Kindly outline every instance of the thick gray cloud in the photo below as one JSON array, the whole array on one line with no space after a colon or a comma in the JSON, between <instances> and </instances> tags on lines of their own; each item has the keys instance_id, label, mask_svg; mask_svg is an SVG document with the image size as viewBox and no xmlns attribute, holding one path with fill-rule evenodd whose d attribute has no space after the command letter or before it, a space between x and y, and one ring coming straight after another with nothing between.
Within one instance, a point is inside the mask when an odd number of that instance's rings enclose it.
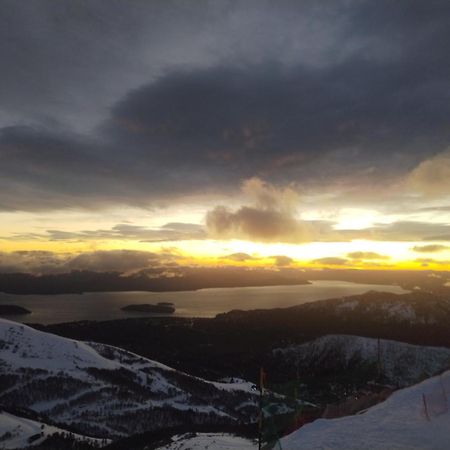
<instances>
[{"instance_id":1,"label":"thick gray cloud","mask_svg":"<svg viewBox=\"0 0 450 450\"><path fill-rule=\"evenodd\" d=\"M68 254L61 254L44 251L34 251L0 252L0 273L8 273L23 272L40 274L59 273L63 273L75 270L85 270L101 272L113 272L129 273L145 269L155 269L173 268L176 264L172 255L168 253L158 254L146 251L124 250L111 250L109 251L99 251L87 252L74 255Z\"/></svg>"},{"instance_id":2,"label":"thick gray cloud","mask_svg":"<svg viewBox=\"0 0 450 450\"><path fill-rule=\"evenodd\" d=\"M29 272L34 273L55 273L60 272L68 257L68 255L59 255L52 252L44 251L18 251L16 252L0 252L0 272L3 273Z\"/></svg>"},{"instance_id":3,"label":"thick gray cloud","mask_svg":"<svg viewBox=\"0 0 450 450\"><path fill-rule=\"evenodd\" d=\"M293 243L308 242L312 240L312 227L308 224L299 222L289 215L286 215L278 211L270 210L262 210L255 208L245 206L234 212L224 207L217 207L208 213L206 218L207 228L210 236L214 238L223 239L228 239L232 238L245 239L263 242L289 242Z\"/></svg>"},{"instance_id":4,"label":"thick gray cloud","mask_svg":"<svg viewBox=\"0 0 450 450\"><path fill-rule=\"evenodd\" d=\"M128 250L113 250L111 251L98 251L80 254L68 260L65 265L65 270L79 270L102 271L106 272L113 271L126 273L154 266L160 266L163 258L159 255L151 252Z\"/></svg>"},{"instance_id":5,"label":"thick gray cloud","mask_svg":"<svg viewBox=\"0 0 450 450\"><path fill-rule=\"evenodd\" d=\"M450 4L442 1L337 1L273 2L266 1L134 2L97 0L71 3L40 0L29 2L4 1L0 7L0 57L2 61L0 124L0 209L54 209L70 207L97 207L121 204L144 206L193 192L233 190L240 180L256 175L275 181L322 185L344 177L356 180L356 173L365 173L364 182L406 173L418 166L413 184L436 192L436 182L430 189L430 165L423 162L444 151L450 138L448 82L450 67L446 43L450 40Z\"/></svg>"}]
</instances>

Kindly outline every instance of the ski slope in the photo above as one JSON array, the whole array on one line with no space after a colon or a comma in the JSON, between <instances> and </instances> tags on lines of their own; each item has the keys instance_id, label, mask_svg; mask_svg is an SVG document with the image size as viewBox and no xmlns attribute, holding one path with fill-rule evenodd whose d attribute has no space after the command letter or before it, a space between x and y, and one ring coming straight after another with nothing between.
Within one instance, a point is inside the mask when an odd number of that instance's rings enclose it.
<instances>
[{"instance_id":1,"label":"ski slope","mask_svg":"<svg viewBox=\"0 0 450 450\"><path fill-rule=\"evenodd\" d=\"M450 370L441 375L428 379L421 383L395 392L385 401L360 414L336 419L319 419L303 427L280 441L283 450L411 450L448 450L450 446L450 416L449 412L450 384ZM427 402L428 419L424 406L423 395Z\"/></svg>"},{"instance_id":2,"label":"ski slope","mask_svg":"<svg viewBox=\"0 0 450 450\"><path fill-rule=\"evenodd\" d=\"M39 422L32 420L18 417L14 415L4 412L0 412L0 449L15 449L28 447L40 444L50 436L56 433L68 433L65 430ZM102 441L97 439L89 438L72 433L71 435L74 439L86 441L98 446L102 446Z\"/></svg>"},{"instance_id":3,"label":"ski slope","mask_svg":"<svg viewBox=\"0 0 450 450\"><path fill-rule=\"evenodd\" d=\"M68 339L40 331L16 322L0 319L0 403L6 408L27 408L46 417L63 428L68 424L80 434L103 438L127 436L131 434L153 430L163 427L181 425L186 419L199 424L212 423L233 423L255 419L257 412L257 395L251 383L238 379L233 382L213 382L192 376L119 348L96 343L89 343Z\"/></svg>"},{"instance_id":4,"label":"ski slope","mask_svg":"<svg viewBox=\"0 0 450 450\"><path fill-rule=\"evenodd\" d=\"M449 412L450 382L450 370L441 375L434 377L414 386L396 391L385 401L359 414L336 419L319 419L302 427L297 431L281 439L275 449L280 450L448 450L450 446L450 416ZM156 450L255 450L257 446L255 442L231 435L205 433L192 435L179 435L172 438L172 442ZM427 403L427 411L425 412L423 397L424 395Z\"/></svg>"},{"instance_id":5,"label":"ski slope","mask_svg":"<svg viewBox=\"0 0 450 450\"><path fill-rule=\"evenodd\" d=\"M160 447L155 450L253 450L257 449L257 444L254 442L248 439L223 433L195 433L191 434L187 434L174 436L169 444Z\"/></svg>"}]
</instances>

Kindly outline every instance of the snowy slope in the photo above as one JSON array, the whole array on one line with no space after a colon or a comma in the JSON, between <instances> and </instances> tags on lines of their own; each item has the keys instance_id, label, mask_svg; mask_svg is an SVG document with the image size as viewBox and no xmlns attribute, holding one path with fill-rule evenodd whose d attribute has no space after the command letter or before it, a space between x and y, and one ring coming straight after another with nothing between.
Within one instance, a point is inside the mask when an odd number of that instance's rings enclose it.
<instances>
[{"instance_id":1,"label":"snowy slope","mask_svg":"<svg viewBox=\"0 0 450 450\"><path fill-rule=\"evenodd\" d=\"M109 369L115 369L120 368L120 364L102 357L91 347L84 343L41 332L29 327L15 322L0 319L0 341L4 343L1 355L12 369L25 366L29 368L50 370L54 369L72 371L94 366L98 368Z\"/></svg>"},{"instance_id":2,"label":"snowy slope","mask_svg":"<svg viewBox=\"0 0 450 450\"><path fill-rule=\"evenodd\" d=\"M414 386L397 391L385 401L369 409L363 414L328 420L320 419L303 427L281 440L282 450L360 450L364 449L381 450L448 450L450 446L450 416L449 412L450 382L450 370L440 376L434 377ZM428 419L424 408L423 395L427 403Z\"/></svg>"},{"instance_id":3,"label":"snowy slope","mask_svg":"<svg viewBox=\"0 0 450 450\"><path fill-rule=\"evenodd\" d=\"M396 341L380 339L379 344L377 339L346 335L326 335L307 343L274 350L274 354L293 364L297 365L301 368L329 367L333 364L342 367L354 367L359 363L377 365L380 356L381 368L385 380L392 384L403 387L413 384L450 368L450 349L442 347L434 347L418 346Z\"/></svg>"},{"instance_id":4,"label":"snowy slope","mask_svg":"<svg viewBox=\"0 0 450 450\"><path fill-rule=\"evenodd\" d=\"M256 418L257 395L250 383L240 380L236 383L215 383L191 376L121 349L101 344L79 342L35 330L22 324L0 319L0 403L7 407L23 407L49 417L50 421L63 427L68 423L80 433L100 437L117 437L157 429L163 426L175 426L188 421L199 424L210 423L233 423Z\"/></svg>"},{"instance_id":5,"label":"snowy slope","mask_svg":"<svg viewBox=\"0 0 450 450\"><path fill-rule=\"evenodd\" d=\"M277 448L284 450L448 450L450 441L450 370L440 376L434 377L414 386L397 391L385 401L360 414L331 420L319 419L282 438ZM206 434L175 436L170 443L157 449L159 450L253 450L257 448L256 444L248 440L228 435ZM423 397L425 397L427 405L427 413L425 413Z\"/></svg>"},{"instance_id":6,"label":"snowy slope","mask_svg":"<svg viewBox=\"0 0 450 450\"><path fill-rule=\"evenodd\" d=\"M27 447L39 444L52 435L56 433L67 433L65 430L35 421L18 417L14 415L4 412L0 412L0 448L5 449L14 449ZM74 434L72 434L72 438L86 441L100 446L103 441Z\"/></svg>"},{"instance_id":7,"label":"snowy slope","mask_svg":"<svg viewBox=\"0 0 450 450\"><path fill-rule=\"evenodd\" d=\"M250 440L241 437L220 433L194 433L196 434L180 435L174 436L171 443L158 448L157 450L253 450L257 449L257 444Z\"/></svg>"},{"instance_id":8,"label":"snowy slope","mask_svg":"<svg viewBox=\"0 0 450 450\"><path fill-rule=\"evenodd\" d=\"M374 291L369 291L363 294L306 303L290 309L295 311L323 313L329 318L334 316L343 319L354 320L358 317L365 321L368 317L372 322L397 324L446 325L450 317L450 299L448 298L422 292L412 292L405 294L398 294Z\"/></svg>"}]
</instances>

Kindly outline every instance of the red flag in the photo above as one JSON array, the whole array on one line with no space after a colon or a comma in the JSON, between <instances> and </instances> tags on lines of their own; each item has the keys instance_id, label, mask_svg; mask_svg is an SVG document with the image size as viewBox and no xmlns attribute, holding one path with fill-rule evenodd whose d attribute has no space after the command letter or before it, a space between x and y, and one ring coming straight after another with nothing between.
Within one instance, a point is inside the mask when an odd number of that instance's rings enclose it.
<instances>
[{"instance_id":1,"label":"red flag","mask_svg":"<svg viewBox=\"0 0 450 450\"><path fill-rule=\"evenodd\" d=\"M260 371L260 391L262 392L265 388L267 377L267 376L263 368L261 366Z\"/></svg>"}]
</instances>

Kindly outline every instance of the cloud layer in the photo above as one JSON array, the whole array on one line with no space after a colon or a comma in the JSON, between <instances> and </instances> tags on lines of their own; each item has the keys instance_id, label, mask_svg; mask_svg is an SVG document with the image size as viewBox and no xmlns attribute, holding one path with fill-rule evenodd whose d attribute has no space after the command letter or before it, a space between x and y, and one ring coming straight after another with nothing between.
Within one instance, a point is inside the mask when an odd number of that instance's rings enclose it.
<instances>
[{"instance_id":1,"label":"cloud layer","mask_svg":"<svg viewBox=\"0 0 450 450\"><path fill-rule=\"evenodd\" d=\"M74 255L68 254L60 254L44 251L32 251L0 252L0 273L13 273L20 272L40 274L64 273L75 270L88 271L130 273L145 269L157 269L158 273L170 268L176 266L173 255L165 253L159 254L145 251L125 250L98 250L100 251L86 252Z\"/></svg>"},{"instance_id":2,"label":"cloud layer","mask_svg":"<svg viewBox=\"0 0 450 450\"><path fill-rule=\"evenodd\" d=\"M0 56L2 60L0 123L0 210L51 210L65 208L102 208L123 204L143 207L178 200L188 194L209 192L234 193L242 180L256 176L277 183L338 190L342 184L361 186L403 179L420 195L439 196L448 186L449 96L447 86L450 68L446 43L450 38L450 6L444 2L382 1L279 2L276 7L270 1L222 2L204 1L188 7L179 1L144 2L107 1L64 3L41 0L30 2L4 1L0 7ZM302 241L311 231L288 221L282 213L259 208L234 211L217 210L214 215L229 222L241 235L256 234L263 240L278 234L280 220L289 228L289 240ZM223 233L213 216L211 228ZM264 219L267 230L253 224Z\"/></svg>"}]
</instances>

